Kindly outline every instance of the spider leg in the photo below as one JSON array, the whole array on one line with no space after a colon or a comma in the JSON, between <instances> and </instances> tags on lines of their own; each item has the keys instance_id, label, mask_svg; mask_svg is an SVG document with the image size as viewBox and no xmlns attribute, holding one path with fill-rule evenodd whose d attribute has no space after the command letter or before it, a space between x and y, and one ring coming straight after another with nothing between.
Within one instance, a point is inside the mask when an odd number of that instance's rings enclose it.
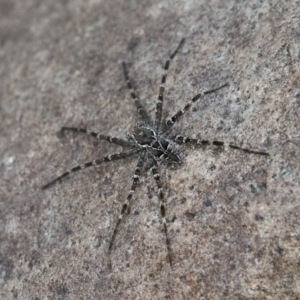
<instances>
[{"instance_id":1,"label":"spider leg","mask_svg":"<svg viewBox=\"0 0 300 300\"><path fill-rule=\"evenodd\" d=\"M62 127L61 129L62 131L67 130L83 133L94 137L100 140L105 140L109 142L110 143L116 144L122 146L130 146L130 143L127 141L119 138L113 137L107 135L103 135L92 131L89 131L83 128L67 127Z\"/></svg>"},{"instance_id":2,"label":"spider leg","mask_svg":"<svg viewBox=\"0 0 300 300\"><path fill-rule=\"evenodd\" d=\"M67 171L62 174L42 187L42 189L45 189L49 187L57 182L63 178L68 176L72 173L85 169L89 167L95 166L99 165L104 162L109 162L115 160L122 159L133 155L139 151L135 150L129 150L131 151L116 153L112 154L104 157L105 158L100 159L96 159L92 161L84 163L85 164L79 165L78 165Z\"/></svg>"},{"instance_id":3,"label":"spider leg","mask_svg":"<svg viewBox=\"0 0 300 300\"><path fill-rule=\"evenodd\" d=\"M197 139L190 138L185 136L184 136L179 135L171 137L179 144L190 144L198 146L214 145L215 146L221 147L226 146L232 149L235 149L240 150L246 153L252 154L256 154L260 155L269 156L269 153L261 151L256 151L244 148L242 148L234 144L227 144L221 141L212 140L214 141L212 141Z\"/></svg>"},{"instance_id":4,"label":"spider leg","mask_svg":"<svg viewBox=\"0 0 300 300\"><path fill-rule=\"evenodd\" d=\"M144 159L144 155L141 155L141 156L138 161L137 165L134 172L133 179L132 183L131 188L127 197L124 203L123 203L121 211L114 229L110 242L109 247L109 251L111 251L119 226L123 218L124 214L128 208L130 202L132 198L138 183L141 171L142 166Z\"/></svg>"},{"instance_id":5,"label":"spider leg","mask_svg":"<svg viewBox=\"0 0 300 300\"><path fill-rule=\"evenodd\" d=\"M163 222L163 226L165 237L168 255L168 259L171 266L172 264L171 255L170 242L168 236L167 226L166 217L166 205L163 190L162 184L160 178L160 176L155 165L153 165L153 166L151 169L152 172L155 180L157 184L158 190L159 204L160 210L160 214Z\"/></svg>"},{"instance_id":6,"label":"spider leg","mask_svg":"<svg viewBox=\"0 0 300 300\"><path fill-rule=\"evenodd\" d=\"M180 118L185 112L189 110L189 109L192 105L194 103L202 97L209 94L214 93L219 90L225 87L229 86L229 84L227 83L223 84L223 85L211 90L206 91L202 93L200 93L194 96L190 102L186 104L184 108L180 110L168 120L166 121L165 126L166 124L165 130L168 131Z\"/></svg>"},{"instance_id":7,"label":"spider leg","mask_svg":"<svg viewBox=\"0 0 300 300\"><path fill-rule=\"evenodd\" d=\"M131 96L134 101L136 107L139 115L143 120L149 120L149 118L145 110L140 101L140 100L132 86L128 73L126 64L124 61L122 64L124 73L125 81L126 79L127 86L130 91Z\"/></svg>"},{"instance_id":8,"label":"spider leg","mask_svg":"<svg viewBox=\"0 0 300 300\"><path fill-rule=\"evenodd\" d=\"M176 55L184 43L185 39L182 39L179 44L177 48L171 55L167 61L165 63L164 69L164 73L162 77L161 82L159 89L159 95L156 104L156 108L155 125L157 129L159 129L161 121L162 116L163 104L163 100L165 88L166 81L167 75L169 68L170 63Z\"/></svg>"}]
</instances>

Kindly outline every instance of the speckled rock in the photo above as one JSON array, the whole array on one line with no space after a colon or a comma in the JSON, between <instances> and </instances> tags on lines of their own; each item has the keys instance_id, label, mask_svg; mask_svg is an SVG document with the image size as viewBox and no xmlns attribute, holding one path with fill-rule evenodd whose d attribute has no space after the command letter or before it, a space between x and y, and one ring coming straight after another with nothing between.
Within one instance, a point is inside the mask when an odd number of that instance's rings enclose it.
<instances>
[{"instance_id":1,"label":"speckled rock","mask_svg":"<svg viewBox=\"0 0 300 300\"><path fill-rule=\"evenodd\" d=\"M173 1L136 1L0 0L0 299L175 299L218 299L239 300L252 299L293 300L300 299L300 120L300 1L211 1L195 0ZM164 62L184 36L187 42L171 65L166 88L164 117L172 115L198 93L228 82L230 87L199 100L172 131L209 140L215 139L270 153L269 157L248 154L237 150L208 147L202 149L184 148L185 158L181 168L161 170L166 192L168 224L173 263L172 267L168 264L166 246L162 229L155 183L151 174L144 174L117 236L112 251L108 253L108 244L121 206L129 191L135 163L133 158L82 171L46 190L41 190L42 185L74 165L118 151L120 147L72 133L61 134L60 127L66 125L83 127L122 138L134 127L136 112L123 77L121 62L127 61L133 84L149 113L153 116Z\"/></svg>"}]
</instances>

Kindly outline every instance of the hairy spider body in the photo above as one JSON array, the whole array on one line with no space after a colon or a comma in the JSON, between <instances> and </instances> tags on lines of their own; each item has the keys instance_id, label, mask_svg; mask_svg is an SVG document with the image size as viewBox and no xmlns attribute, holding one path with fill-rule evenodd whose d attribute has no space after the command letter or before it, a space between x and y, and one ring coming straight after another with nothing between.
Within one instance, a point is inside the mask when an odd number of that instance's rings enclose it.
<instances>
[{"instance_id":1,"label":"hairy spider body","mask_svg":"<svg viewBox=\"0 0 300 300\"><path fill-rule=\"evenodd\" d=\"M62 127L62 130L74 131L89 135L99 140L105 140L109 142L126 148L126 151L121 152L108 155L100 159L95 159L72 168L42 187L44 190L63 178L68 176L72 173L82 170L86 168L99 165L105 162L122 159L133 156L137 156L138 160L134 173L130 190L127 197L123 203L109 243L109 250L111 250L121 222L125 213L128 209L129 205L137 186L141 173L150 170L152 173L158 189L159 208L166 242L168 259L172 265L170 244L168 234L166 216L166 206L163 188L158 169L159 165L176 166L180 166L183 161L183 152L181 149L182 145L191 145L201 147L209 145L220 147L226 146L232 149L240 150L250 154L269 155L268 153L246 149L233 144L226 144L221 141L212 141L196 139L181 135L171 135L170 133L173 125L189 110L192 105L202 97L209 94L214 93L229 85L226 83L217 88L200 93L196 95L180 110L169 119L162 123L162 116L165 86L168 71L170 63L184 43L184 39L182 39L179 45L166 62L164 68L164 72L159 89L159 93L156 104L155 120L151 121L132 86L128 74L126 65L123 61L123 66L124 76L129 90L138 112L138 120L132 133L128 134L126 139L117 138L80 128L72 127Z\"/></svg>"},{"instance_id":2,"label":"hairy spider body","mask_svg":"<svg viewBox=\"0 0 300 300\"><path fill-rule=\"evenodd\" d=\"M180 164L182 161L182 153L179 145L170 137L164 132L160 132L153 126L138 122L135 129L135 134L129 137L135 141L135 146L141 150L146 152L145 154L149 161L154 160L158 163L169 164Z\"/></svg>"}]
</instances>

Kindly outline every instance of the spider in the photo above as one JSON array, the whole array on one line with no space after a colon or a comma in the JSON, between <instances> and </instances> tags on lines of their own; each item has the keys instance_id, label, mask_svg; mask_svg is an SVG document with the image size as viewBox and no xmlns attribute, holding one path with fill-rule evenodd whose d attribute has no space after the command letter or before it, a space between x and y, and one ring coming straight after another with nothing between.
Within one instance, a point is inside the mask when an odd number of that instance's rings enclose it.
<instances>
[{"instance_id":1,"label":"spider","mask_svg":"<svg viewBox=\"0 0 300 300\"><path fill-rule=\"evenodd\" d=\"M182 39L174 52L169 57L165 63L157 100L156 105L155 120L151 120L133 87L129 78L126 63L122 63L125 80L138 113L138 119L135 125L133 132L129 133L125 139L118 138L87 130L83 128L69 127L62 127L62 131L70 131L82 133L93 137L99 140L105 140L109 142L126 148L128 150L118 153L113 153L102 158L98 158L80 165L78 165L65 172L42 187L42 189L46 189L63 178L68 176L72 173L107 162L124 159L133 156L137 158L137 164L133 175L132 182L127 198L123 203L109 243L109 251L111 251L121 222L126 211L128 211L130 202L134 194L141 174L147 171L151 171L156 182L159 202L159 209L163 227L169 264L172 266L170 241L168 235L168 228L166 218L166 204L163 187L158 169L160 165L173 166L180 166L183 161L182 145L192 145L202 147L209 145L220 147L226 146L230 148L240 150L247 153L268 156L269 154L265 152L249 150L233 144L226 144L221 141L212 140L212 141L197 139L181 135L173 135L170 133L173 125L180 120L187 110L188 111L193 104L206 95L212 94L230 84L226 83L216 88L197 94L180 110L169 119L163 121L162 117L165 86L168 72L170 64L184 43L185 39Z\"/></svg>"}]
</instances>

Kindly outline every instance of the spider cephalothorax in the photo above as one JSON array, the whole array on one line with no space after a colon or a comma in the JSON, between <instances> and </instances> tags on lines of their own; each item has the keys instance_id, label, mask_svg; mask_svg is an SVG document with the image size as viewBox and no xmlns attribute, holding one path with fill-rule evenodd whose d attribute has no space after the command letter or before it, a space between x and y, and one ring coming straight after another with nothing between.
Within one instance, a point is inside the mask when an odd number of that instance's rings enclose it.
<instances>
[{"instance_id":1,"label":"spider cephalothorax","mask_svg":"<svg viewBox=\"0 0 300 300\"><path fill-rule=\"evenodd\" d=\"M105 140L123 147L127 150L122 152L108 155L102 158L90 161L72 168L42 187L47 188L58 181L74 172L90 167L99 165L105 162L122 159L133 156L137 157L138 161L133 175L132 184L127 197L123 204L109 243L109 250L111 250L120 224L123 217L128 208L138 183L142 171L151 170L157 185L158 189L159 209L163 224L163 228L166 241L169 264L171 264L171 254L170 245L167 228L165 199L158 169L158 165L162 164L167 165L180 166L183 160L183 153L181 149L182 144L200 146L213 145L219 147L227 146L232 149L237 149L249 153L261 155L268 155L268 153L246 149L235 145L213 140L211 141L191 138L183 135L170 135L172 127L194 103L204 96L215 92L222 88L228 86L228 84L224 84L217 88L200 93L196 95L180 110L169 119L162 122L162 116L165 85L170 62L175 56L184 43L184 39L182 39L178 47L168 59L165 64L158 97L156 104L156 111L154 123L152 122L142 105L139 98L133 89L130 81L125 63L123 63L123 69L126 82L138 112L138 120L133 132L127 135L127 139L123 139L101 134L81 128L73 127L63 127L62 130L66 130L84 133L100 140Z\"/></svg>"},{"instance_id":2,"label":"spider cephalothorax","mask_svg":"<svg viewBox=\"0 0 300 300\"><path fill-rule=\"evenodd\" d=\"M145 155L149 157L151 161L154 160L159 163L170 165L179 164L182 162L182 153L179 145L173 140L167 134L162 131L158 131L155 127L139 121L136 125L135 133L129 136L129 140L135 141L134 146L145 152Z\"/></svg>"}]
</instances>

